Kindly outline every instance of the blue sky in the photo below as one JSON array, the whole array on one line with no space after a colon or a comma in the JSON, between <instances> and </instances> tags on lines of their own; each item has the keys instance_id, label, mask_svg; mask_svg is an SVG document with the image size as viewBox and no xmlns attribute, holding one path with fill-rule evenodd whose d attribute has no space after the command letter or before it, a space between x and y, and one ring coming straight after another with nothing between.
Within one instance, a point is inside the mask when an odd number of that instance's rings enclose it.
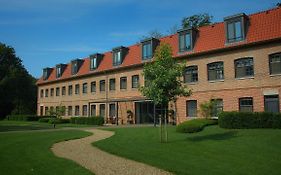
<instances>
[{"instance_id":1,"label":"blue sky","mask_svg":"<svg viewBox=\"0 0 281 175\"><path fill-rule=\"evenodd\" d=\"M169 29L177 24L179 28L183 17L189 16L200 13L208 13L214 17L213 22L223 21L223 17L242 12L248 14L274 7L279 0L192 0L92 0L0 0L0 42L7 44L15 48L17 55L23 60L23 64L32 75L37 78L41 76L43 67L51 67L59 63L66 63L75 58L82 58L87 56L92 53L108 51L115 47L122 45L126 46L134 44L139 41L141 37L153 30L157 30L167 35Z\"/></svg>"}]
</instances>

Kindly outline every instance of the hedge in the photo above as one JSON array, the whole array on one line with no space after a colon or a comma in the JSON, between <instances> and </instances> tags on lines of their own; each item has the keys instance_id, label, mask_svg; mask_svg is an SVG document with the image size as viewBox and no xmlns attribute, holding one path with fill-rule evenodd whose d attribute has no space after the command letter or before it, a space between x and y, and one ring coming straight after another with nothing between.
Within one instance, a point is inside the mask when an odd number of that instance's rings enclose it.
<instances>
[{"instance_id":1,"label":"hedge","mask_svg":"<svg viewBox=\"0 0 281 175\"><path fill-rule=\"evenodd\" d=\"M37 121L42 122L53 124L56 123L56 124L69 123L70 123L70 119L60 119L52 117L50 118L41 118Z\"/></svg>"},{"instance_id":2,"label":"hedge","mask_svg":"<svg viewBox=\"0 0 281 175\"><path fill-rule=\"evenodd\" d=\"M9 115L5 118L8 120L19 121L38 121L39 119L39 117L35 115Z\"/></svg>"},{"instance_id":3,"label":"hedge","mask_svg":"<svg viewBox=\"0 0 281 175\"><path fill-rule=\"evenodd\" d=\"M177 124L176 130L177 132L186 133L192 133L199 132L203 130L205 126L214 125L218 123L217 120L205 119L194 119L192 120L186 121L178 125Z\"/></svg>"},{"instance_id":4,"label":"hedge","mask_svg":"<svg viewBox=\"0 0 281 175\"><path fill-rule=\"evenodd\" d=\"M257 112L223 112L219 114L218 122L219 120L219 126L222 128L240 129L253 128L281 128L281 113L258 112Z\"/></svg>"},{"instance_id":5,"label":"hedge","mask_svg":"<svg viewBox=\"0 0 281 175\"><path fill-rule=\"evenodd\" d=\"M79 124L94 125L99 125L99 126L104 124L104 118L99 116L94 116L96 117L71 117L70 119L70 123L75 124Z\"/></svg>"}]
</instances>

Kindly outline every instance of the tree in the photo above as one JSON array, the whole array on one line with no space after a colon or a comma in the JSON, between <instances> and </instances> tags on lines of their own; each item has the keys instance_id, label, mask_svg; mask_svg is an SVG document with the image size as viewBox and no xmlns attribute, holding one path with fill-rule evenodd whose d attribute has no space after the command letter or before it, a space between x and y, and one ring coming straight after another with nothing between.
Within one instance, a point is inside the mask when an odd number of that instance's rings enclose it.
<instances>
[{"instance_id":1,"label":"tree","mask_svg":"<svg viewBox=\"0 0 281 175\"><path fill-rule=\"evenodd\" d=\"M172 49L170 45L165 43L161 43L157 48L154 55L154 61L144 64L143 75L145 78L145 85L140 88L141 93L148 98L153 100L156 105L160 105L165 107L165 113L161 117L161 121L165 118L166 142L167 140L166 120L167 114L166 107L168 106L169 102L174 101L174 103L179 96L189 96L192 92L183 84L181 79L185 66L186 65L177 63L175 59L172 58ZM162 131L160 139L162 143ZM163 125L160 125L161 130Z\"/></svg>"},{"instance_id":2,"label":"tree","mask_svg":"<svg viewBox=\"0 0 281 175\"><path fill-rule=\"evenodd\" d=\"M204 102L200 104L200 110L202 117L206 118L207 119L211 117L212 115L212 113L214 109L216 102L216 100L211 100L211 99L208 101Z\"/></svg>"},{"instance_id":3,"label":"tree","mask_svg":"<svg viewBox=\"0 0 281 175\"><path fill-rule=\"evenodd\" d=\"M158 39L164 36L159 30L155 29L153 31L152 29L149 33L148 31L148 34L141 37L141 40L153 37L153 38L157 38Z\"/></svg>"},{"instance_id":4,"label":"tree","mask_svg":"<svg viewBox=\"0 0 281 175\"><path fill-rule=\"evenodd\" d=\"M210 25L211 23L211 21L213 17L206 13L202 13L204 14L199 14L190 16L188 17L184 17L182 20L182 27L184 28L195 27L195 28L207 25Z\"/></svg>"},{"instance_id":5,"label":"tree","mask_svg":"<svg viewBox=\"0 0 281 175\"><path fill-rule=\"evenodd\" d=\"M5 44L0 43L0 119L4 117L9 114L34 114L36 110L36 101L37 89L35 83L36 79L29 75L27 71L22 64L22 61L17 57L13 48L5 45Z\"/></svg>"}]
</instances>

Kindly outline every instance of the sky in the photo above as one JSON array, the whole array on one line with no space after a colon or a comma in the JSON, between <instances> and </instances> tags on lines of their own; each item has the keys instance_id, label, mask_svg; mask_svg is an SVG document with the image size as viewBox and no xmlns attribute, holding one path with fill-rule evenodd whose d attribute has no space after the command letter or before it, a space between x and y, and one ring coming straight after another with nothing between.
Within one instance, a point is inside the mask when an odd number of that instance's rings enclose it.
<instances>
[{"instance_id":1,"label":"sky","mask_svg":"<svg viewBox=\"0 0 281 175\"><path fill-rule=\"evenodd\" d=\"M43 67L53 67L57 64L62 63L67 63L74 59L87 57L93 53L109 51L118 46L130 46L140 41L142 37L146 35L151 31L156 30L164 34L169 34L170 29L176 26L180 29L182 18L201 13L207 13L213 16L213 22L222 22L224 17L243 12L249 14L268 9L273 7L281 0L152 0L49 0L0 0L0 42L8 45L14 48L18 57L21 58L25 67L35 78L39 78L42 74Z\"/></svg>"}]
</instances>

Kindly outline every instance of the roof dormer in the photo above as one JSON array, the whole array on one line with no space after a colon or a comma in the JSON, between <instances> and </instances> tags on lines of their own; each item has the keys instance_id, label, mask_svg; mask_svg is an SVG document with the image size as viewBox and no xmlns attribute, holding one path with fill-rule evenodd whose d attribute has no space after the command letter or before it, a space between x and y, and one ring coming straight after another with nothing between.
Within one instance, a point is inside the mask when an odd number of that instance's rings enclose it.
<instances>
[{"instance_id":1,"label":"roof dormer","mask_svg":"<svg viewBox=\"0 0 281 175\"><path fill-rule=\"evenodd\" d=\"M76 60L72 60L71 63L71 73L72 75L76 75L78 72L83 62L83 60L79 59L74 59Z\"/></svg>"},{"instance_id":2,"label":"roof dormer","mask_svg":"<svg viewBox=\"0 0 281 175\"><path fill-rule=\"evenodd\" d=\"M56 67L56 78L60 78L62 75L66 67L66 64L57 64Z\"/></svg>"},{"instance_id":3,"label":"roof dormer","mask_svg":"<svg viewBox=\"0 0 281 175\"><path fill-rule=\"evenodd\" d=\"M154 53L154 52L156 48L159 44L159 40L155 38L151 37L153 38L148 38L141 41L141 47L142 45L141 50L142 60L149 60L153 57Z\"/></svg>"},{"instance_id":4,"label":"roof dormer","mask_svg":"<svg viewBox=\"0 0 281 175\"><path fill-rule=\"evenodd\" d=\"M44 68L43 71L43 80L47 80L49 77L51 73L52 69L53 68L46 67L48 68Z\"/></svg>"},{"instance_id":5,"label":"roof dormer","mask_svg":"<svg viewBox=\"0 0 281 175\"><path fill-rule=\"evenodd\" d=\"M195 43L196 39L197 29L193 27L191 27L189 28L181 29L177 31L178 35L178 42L179 48L179 52L185 52L193 50Z\"/></svg>"},{"instance_id":6,"label":"roof dormer","mask_svg":"<svg viewBox=\"0 0 281 175\"><path fill-rule=\"evenodd\" d=\"M113 61L113 66L117 66L122 64L125 57L128 51L128 48L123 46L121 46L119 47L113 48L112 51L113 59L112 57Z\"/></svg>"},{"instance_id":7,"label":"roof dormer","mask_svg":"<svg viewBox=\"0 0 281 175\"><path fill-rule=\"evenodd\" d=\"M97 53L90 55L90 70L94 70L97 69L102 60L103 56L103 54Z\"/></svg>"},{"instance_id":8,"label":"roof dormer","mask_svg":"<svg viewBox=\"0 0 281 175\"><path fill-rule=\"evenodd\" d=\"M247 15L243 13L239 13L241 14L238 14L230 16L224 18L225 30L226 43L232 43L241 41L245 40L246 36L246 32L248 19Z\"/></svg>"}]
</instances>

